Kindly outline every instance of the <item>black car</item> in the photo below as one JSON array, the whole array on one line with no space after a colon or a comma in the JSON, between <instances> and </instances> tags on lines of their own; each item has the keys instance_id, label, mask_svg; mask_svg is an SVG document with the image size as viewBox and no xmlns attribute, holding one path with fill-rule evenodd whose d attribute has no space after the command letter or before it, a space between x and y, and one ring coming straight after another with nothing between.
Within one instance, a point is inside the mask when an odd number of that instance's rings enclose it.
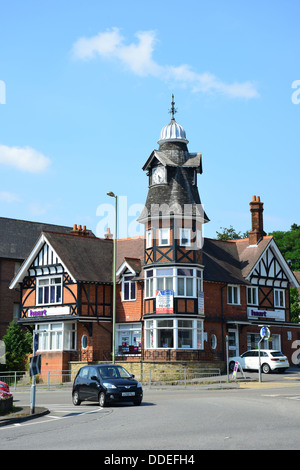
<instances>
[{"instance_id":1,"label":"black car","mask_svg":"<svg viewBox=\"0 0 300 470\"><path fill-rule=\"evenodd\" d=\"M141 383L134 379L134 376L121 366L106 364L104 365L90 365L82 367L77 374L73 384L72 396L73 404L77 406L83 401L98 401L100 406L103 407L109 403L120 402L132 402L136 405L140 405L143 397L143 392Z\"/></svg>"}]
</instances>

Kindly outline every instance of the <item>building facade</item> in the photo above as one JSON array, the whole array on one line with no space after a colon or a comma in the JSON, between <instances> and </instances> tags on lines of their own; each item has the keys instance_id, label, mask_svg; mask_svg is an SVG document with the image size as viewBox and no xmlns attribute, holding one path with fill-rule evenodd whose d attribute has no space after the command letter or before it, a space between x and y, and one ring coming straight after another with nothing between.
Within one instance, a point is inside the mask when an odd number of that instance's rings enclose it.
<instances>
[{"instance_id":1,"label":"building facade","mask_svg":"<svg viewBox=\"0 0 300 470\"><path fill-rule=\"evenodd\" d=\"M144 226L144 236L117 240L117 284L115 342L112 346L113 306L113 243L111 237L99 239L81 228L66 234L44 231L19 270L11 284L11 289L20 289L21 295L18 323L40 332L39 350L42 354L42 364L44 368L68 369L69 361L100 361L111 360L111 353L114 347L116 359L124 361L217 362L225 365L228 344L229 355L234 356L258 345L261 326L268 326L272 337L262 346L282 350L291 362L295 340L300 340L300 324L290 322L289 287L299 285L272 237L266 235L263 229L263 204L258 196L253 196L250 206L251 229L247 239L224 241L204 238L202 227L209 219L202 206L197 184L202 172L202 153L189 153L185 130L175 120L172 101L172 119L161 131L158 150L153 150L142 169L147 174L148 193L144 208L137 220Z\"/></svg>"}]
</instances>

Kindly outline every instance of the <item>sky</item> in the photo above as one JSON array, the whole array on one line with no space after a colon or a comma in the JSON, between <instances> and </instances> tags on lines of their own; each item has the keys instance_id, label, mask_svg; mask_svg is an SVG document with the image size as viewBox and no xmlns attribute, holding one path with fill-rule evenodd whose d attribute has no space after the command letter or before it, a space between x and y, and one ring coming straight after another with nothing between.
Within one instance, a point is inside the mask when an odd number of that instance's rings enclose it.
<instances>
[{"instance_id":1,"label":"sky","mask_svg":"<svg viewBox=\"0 0 300 470\"><path fill-rule=\"evenodd\" d=\"M148 179L142 168L153 150L157 148L161 129L169 122L172 93L175 97L176 121L185 128L189 152L202 152L204 173L198 177L199 194L210 221L204 228L204 236L215 238L216 232L231 226L241 234L251 228L249 204L254 194L264 202L264 228L267 233L277 230L289 230L293 223L299 224L300 84L299 56L300 36L299 20L300 4L298 0L239 0L184 0L152 0L148 2L137 0L42 0L0 0L0 216L61 225L85 225L98 236L103 236L107 226L114 228L114 199L106 195L111 190L118 196L119 237L143 235L143 227L135 221L145 202L148 189Z\"/></svg>"}]
</instances>

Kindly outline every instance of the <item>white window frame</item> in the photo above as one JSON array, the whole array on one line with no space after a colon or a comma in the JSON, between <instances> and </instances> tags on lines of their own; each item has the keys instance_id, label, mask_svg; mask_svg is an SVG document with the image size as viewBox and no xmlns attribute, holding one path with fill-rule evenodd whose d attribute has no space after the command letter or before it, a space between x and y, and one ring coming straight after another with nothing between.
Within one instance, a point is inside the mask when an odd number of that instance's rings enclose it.
<instances>
[{"instance_id":1,"label":"white window frame","mask_svg":"<svg viewBox=\"0 0 300 470\"><path fill-rule=\"evenodd\" d=\"M202 350L204 349L204 339L203 320L180 318L167 318L163 319L157 319L145 320L144 337L144 341L145 349L157 349ZM159 331L164 329L172 331L173 347L158 347ZM179 331L192 330L192 346L183 344L179 347ZM165 321L169 322L171 326L163 326ZM192 323L192 326L188 326L187 322ZM185 322L187 326L183 326Z\"/></svg>"},{"instance_id":2,"label":"white window frame","mask_svg":"<svg viewBox=\"0 0 300 470\"><path fill-rule=\"evenodd\" d=\"M273 291L274 295L274 307L277 308L285 308L285 289L276 288L275 287Z\"/></svg>"},{"instance_id":3,"label":"white window frame","mask_svg":"<svg viewBox=\"0 0 300 470\"><path fill-rule=\"evenodd\" d=\"M191 228L180 228L180 246L186 247L190 247L191 245ZM187 241L184 241L185 240Z\"/></svg>"},{"instance_id":4,"label":"white window frame","mask_svg":"<svg viewBox=\"0 0 300 470\"><path fill-rule=\"evenodd\" d=\"M170 228L162 228L158 229L159 234L158 241L159 242L158 245L161 246L169 246L170 244ZM167 241L167 243L163 243L162 241L166 239ZM163 232L167 233L167 236L163 235Z\"/></svg>"},{"instance_id":5,"label":"white window frame","mask_svg":"<svg viewBox=\"0 0 300 470\"><path fill-rule=\"evenodd\" d=\"M131 346L138 347L139 351L134 353L134 356L141 353L141 349L142 329L141 323L124 323L122 324L116 324L116 343L115 341L116 354L119 354L119 349L122 348L122 337L128 337L129 344L128 345L128 351L126 351L127 345L124 350L125 355L130 355L129 348Z\"/></svg>"},{"instance_id":6,"label":"white window frame","mask_svg":"<svg viewBox=\"0 0 300 470\"><path fill-rule=\"evenodd\" d=\"M146 249L151 248L153 245L152 233L152 229L146 231Z\"/></svg>"},{"instance_id":7,"label":"white window frame","mask_svg":"<svg viewBox=\"0 0 300 470\"><path fill-rule=\"evenodd\" d=\"M199 292L203 292L203 273L202 269L195 267L196 268L180 267L182 268L174 267L167 267L163 268L152 268L148 270L145 270L145 298L147 299L155 297L157 290L173 290L175 297L182 298L196 298L199 296ZM184 285L184 289L183 294L179 294L179 284L178 279L183 280ZM192 271L192 274L190 275L179 274L181 268L183 270L188 269ZM172 274L167 274L160 276L159 273L167 269L172 270ZM192 282L192 295L187 295L188 289L188 283ZM158 279L164 279L162 289L159 289L158 284ZM166 278L172 278L172 289L169 289L170 286L167 283Z\"/></svg>"},{"instance_id":8,"label":"white window frame","mask_svg":"<svg viewBox=\"0 0 300 470\"><path fill-rule=\"evenodd\" d=\"M126 274L128 275L124 275L122 279L122 302L136 301L136 290L137 286L136 285L136 281L131 279L134 277L133 274ZM125 297L125 284L128 284L129 286L129 297L127 300ZM132 297L132 284L134 284L134 297Z\"/></svg>"},{"instance_id":9,"label":"white window frame","mask_svg":"<svg viewBox=\"0 0 300 470\"><path fill-rule=\"evenodd\" d=\"M247 304L250 305L256 306L259 305L258 300L258 287L254 286L247 286Z\"/></svg>"},{"instance_id":10,"label":"white window frame","mask_svg":"<svg viewBox=\"0 0 300 470\"><path fill-rule=\"evenodd\" d=\"M36 305L59 305L63 303L63 282L62 275L50 275L52 276L47 276L37 277L36 280ZM60 283L58 284L52 284L55 288L55 300L57 296L57 287L60 286L61 290L61 296L60 301L51 302L51 280L56 278L60 278ZM48 287L46 286L42 286L40 285L41 281L47 281L45 280L49 280L49 294L48 302L45 302L45 287ZM39 289L43 287L43 297L42 302L39 302Z\"/></svg>"},{"instance_id":11,"label":"white window frame","mask_svg":"<svg viewBox=\"0 0 300 470\"><path fill-rule=\"evenodd\" d=\"M35 327L36 330L43 330L38 334L39 338L39 342L38 351L71 351L76 350L77 325L76 322L53 322L51 323L44 323L36 324Z\"/></svg>"},{"instance_id":12,"label":"white window frame","mask_svg":"<svg viewBox=\"0 0 300 470\"><path fill-rule=\"evenodd\" d=\"M238 285L229 284L227 287L227 304L232 305L240 305L240 286ZM235 299L234 291L236 288L236 302ZM231 291L231 295L230 294L230 289ZM231 301L230 302L230 297L231 297Z\"/></svg>"}]
</instances>

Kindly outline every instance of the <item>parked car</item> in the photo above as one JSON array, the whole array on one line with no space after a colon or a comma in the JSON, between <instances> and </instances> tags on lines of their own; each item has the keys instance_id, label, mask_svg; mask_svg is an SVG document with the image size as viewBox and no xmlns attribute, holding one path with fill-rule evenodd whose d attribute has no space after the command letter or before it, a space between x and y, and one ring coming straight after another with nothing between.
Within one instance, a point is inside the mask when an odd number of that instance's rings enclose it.
<instances>
[{"instance_id":1,"label":"parked car","mask_svg":"<svg viewBox=\"0 0 300 470\"><path fill-rule=\"evenodd\" d=\"M277 350L271 350L261 349L260 352L261 368L262 372L267 374L271 371L276 370L279 372L283 372L289 367L289 363L287 358L281 351ZM229 358L229 368L232 372L234 369L235 362L238 361L243 369L254 370L259 370L259 350L249 350L241 355Z\"/></svg>"},{"instance_id":2,"label":"parked car","mask_svg":"<svg viewBox=\"0 0 300 470\"><path fill-rule=\"evenodd\" d=\"M8 393L9 393L10 389L9 391L9 386L4 382L0 381L0 391L4 391Z\"/></svg>"},{"instance_id":3,"label":"parked car","mask_svg":"<svg viewBox=\"0 0 300 470\"><path fill-rule=\"evenodd\" d=\"M121 402L132 402L136 405L140 405L143 397L143 392L141 383L134 379L134 376L121 366L105 364L106 365L90 365L82 367L77 374L73 384L72 399L75 406L80 405L81 402L86 400L91 401L98 401L100 406L103 407L110 403Z\"/></svg>"}]
</instances>

